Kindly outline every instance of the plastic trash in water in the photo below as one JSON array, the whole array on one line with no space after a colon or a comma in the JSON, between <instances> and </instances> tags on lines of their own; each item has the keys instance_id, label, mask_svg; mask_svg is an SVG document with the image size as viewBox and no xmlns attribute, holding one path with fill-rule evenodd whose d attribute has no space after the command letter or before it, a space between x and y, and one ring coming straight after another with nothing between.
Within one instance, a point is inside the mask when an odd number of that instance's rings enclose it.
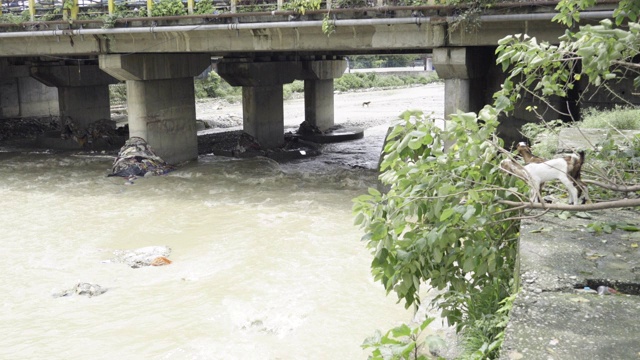
<instances>
[{"instance_id":1,"label":"plastic trash in water","mask_svg":"<svg viewBox=\"0 0 640 360\"><path fill-rule=\"evenodd\" d=\"M598 286L597 291L598 295L607 295L614 294L618 293L618 291L607 286Z\"/></svg>"},{"instance_id":2,"label":"plastic trash in water","mask_svg":"<svg viewBox=\"0 0 640 360\"><path fill-rule=\"evenodd\" d=\"M594 290L587 286L586 286L582 289L576 289L575 291L576 293L587 294L595 294L596 292L596 290Z\"/></svg>"}]
</instances>

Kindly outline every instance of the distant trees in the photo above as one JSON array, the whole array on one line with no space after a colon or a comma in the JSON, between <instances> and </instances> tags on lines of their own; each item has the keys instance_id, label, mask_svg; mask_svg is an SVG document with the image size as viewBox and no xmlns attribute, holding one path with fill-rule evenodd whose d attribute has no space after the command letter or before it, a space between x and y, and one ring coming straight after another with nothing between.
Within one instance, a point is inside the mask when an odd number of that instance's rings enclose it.
<instances>
[{"instance_id":1,"label":"distant trees","mask_svg":"<svg viewBox=\"0 0 640 360\"><path fill-rule=\"evenodd\" d=\"M416 60L424 59L425 55L423 54L409 54L407 55L361 55L349 56L350 67L354 69L369 68L398 67L403 67L412 66Z\"/></svg>"}]
</instances>

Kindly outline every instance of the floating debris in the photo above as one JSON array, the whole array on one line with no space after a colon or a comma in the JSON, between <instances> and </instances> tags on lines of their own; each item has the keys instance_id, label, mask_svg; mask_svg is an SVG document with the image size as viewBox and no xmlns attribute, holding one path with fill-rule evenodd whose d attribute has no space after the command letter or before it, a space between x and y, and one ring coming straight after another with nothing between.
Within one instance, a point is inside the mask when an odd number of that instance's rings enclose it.
<instances>
[{"instance_id":1,"label":"floating debris","mask_svg":"<svg viewBox=\"0 0 640 360\"><path fill-rule=\"evenodd\" d=\"M173 262L167 258L171 252L170 248L166 246L150 246L132 250L117 250L113 252L117 257L107 262L114 262L123 263L133 268L137 268L147 266L158 266L167 265Z\"/></svg>"},{"instance_id":2,"label":"floating debris","mask_svg":"<svg viewBox=\"0 0 640 360\"><path fill-rule=\"evenodd\" d=\"M129 178L133 176L163 175L175 169L175 167L168 165L165 161L155 154L153 150L143 138L137 137L133 137L126 141L124 146L120 150L117 157L114 161L111 172L108 176L119 176Z\"/></svg>"}]
</instances>

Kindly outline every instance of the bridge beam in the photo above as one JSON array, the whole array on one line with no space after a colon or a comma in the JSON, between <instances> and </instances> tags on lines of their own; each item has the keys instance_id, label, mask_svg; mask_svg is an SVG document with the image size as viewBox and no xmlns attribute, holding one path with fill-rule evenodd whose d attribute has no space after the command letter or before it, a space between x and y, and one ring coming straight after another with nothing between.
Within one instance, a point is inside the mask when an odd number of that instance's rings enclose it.
<instances>
[{"instance_id":1,"label":"bridge beam","mask_svg":"<svg viewBox=\"0 0 640 360\"><path fill-rule=\"evenodd\" d=\"M129 130L131 137L141 137L147 141L161 158L171 164L196 159L198 155L195 104L195 95L193 78L201 73L210 65L210 56L205 54L133 54L129 55L99 55L100 69L127 83L127 95Z\"/></svg>"},{"instance_id":2,"label":"bridge beam","mask_svg":"<svg viewBox=\"0 0 640 360\"><path fill-rule=\"evenodd\" d=\"M85 129L98 120L110 119L109 85L119 81L100 70L98 65L82 65L55 65L33 66L30 70L31 76L47 86L57 87L58 91L59 110L61 121L69 119L80 129Z\"/></svg>"}]
</instances>

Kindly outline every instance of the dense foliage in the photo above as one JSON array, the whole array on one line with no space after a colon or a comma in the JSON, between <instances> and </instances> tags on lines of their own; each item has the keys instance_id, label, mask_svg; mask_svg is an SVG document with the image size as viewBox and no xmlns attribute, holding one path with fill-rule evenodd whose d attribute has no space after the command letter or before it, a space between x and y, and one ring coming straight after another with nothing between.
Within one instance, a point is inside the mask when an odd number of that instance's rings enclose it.
<instances>
[{"instance_id":1,"label":"dense foliage","mask_svg":"<svg viewBox=\"0 0 640 360\"><path fill-rule=\"evenodd\" d=\"M553 95L565 97L578 81L586 81L604 91L611 91L607 84L625 77L633 77L635 87L640 86L640 65L634 60L640 52L640 23L628 22L628 29L617 27L627 16L631 19L637 19L640 8L634 1L621 1L620 6L616 12L615 22L609 19L602 20L599 25L582 25L576 33L568 30L560 39L558 45L538 41L534 38L525 35L521 36L514 35L501 40L497 49L498 61L504 71L510 71L501 91L496 94L496 108L500 111L511 111L515 103L521 98L523 92L528 92L544 101ZM558 5L559 15L554 19L571 26L579 17L579 10L594 3L594 0L564 0ZM622 7L631 12L619 12Z\"/></svg>"},{"instance_id":2,"label":"dense foliage","mask_svg":"<svg viewBox=\"0 0 640 360\"><path fill-rule=\"evenodd\" d=\"M379 75L375 73L352 73L346 74L334 80L334 87L336 91L345 91L357 89L379 88L396 87L420 84L424 85L434 82L440 81L435 73L435 72L427 76L419 76L405 75L401 76L391 75Z\"/></svg>"},{"instance_id":3,"label":"dense foliage","mask_svg":"<svg viewBox=\"0 0 640 360\"><path fill-rule=\"evenodd\" d=\"M495 326L503 320L495 316L501 301L511 293L519 222L512 217L517 214L498 203L499 199L515 198L514 194L523 184L499 171L497 147L501 142L493 138L497 122L494 112L488 110L481 113L479 119L473 114L456 114L443 131L433 120L418 113L407 112L389 135L381 168L380 181L390 188L385 194L371 188L368 194L355 198L356 223L365 229L364 240L373 253L372 270L375 279L383 284L388 293L394 291L407 307L420 302L419 293L422 284L444 291L434 299L446 319L460 329L484 321L484 331L501 331ZM444 145L454 142L453 148L445 152ZM497 349L499 342L490 349Z\"/></svg>"},{"instance_id":4,"label":"dense foliage","mask_svg":"<svg viewBox=\"0 0 640 360\"><path fill-rule=\"evenodd\" d=\"M372 68L395 67L409 67L417 65L420 66L424 66L424 55L416 54L410 54L408 55L359 55L349 56L349 65L351 69Z\"/></svg>"},{"instance_id":5,"label":"dense foliage","mask_svg":"<svg viewBox=\"0 0 640 360\"><path fill-rule=\"evenodd\" d=\"M161 0L154 2L152 9L151 7L152 16L167 16L186 15L187 12L181 0Z\"/></svg>"}]
</instances>

